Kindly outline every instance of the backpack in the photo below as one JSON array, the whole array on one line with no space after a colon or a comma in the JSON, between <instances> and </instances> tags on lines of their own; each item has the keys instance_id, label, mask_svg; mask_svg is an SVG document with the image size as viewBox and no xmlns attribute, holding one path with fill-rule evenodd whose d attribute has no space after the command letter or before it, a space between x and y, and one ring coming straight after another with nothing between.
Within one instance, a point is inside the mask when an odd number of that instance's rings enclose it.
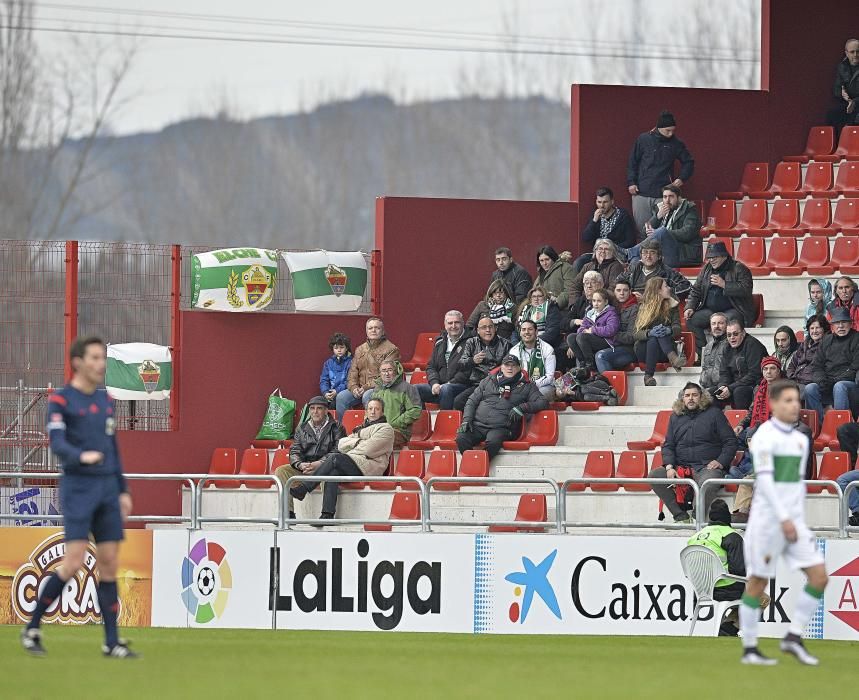
<instances>
[{"instance_id":1,"label":"backpack","mask_svg":"<svg viewBox=\"0 0 859 700\"><path fill-rule=\"evenodd\" d=\"M559 401L574 402L594 402L612 406L617 405L619 396L604 375L600 374L590 375L588 370L580 368L573 368L559 378L555 382L556 395Z\"/></svg>"}]
</instances>

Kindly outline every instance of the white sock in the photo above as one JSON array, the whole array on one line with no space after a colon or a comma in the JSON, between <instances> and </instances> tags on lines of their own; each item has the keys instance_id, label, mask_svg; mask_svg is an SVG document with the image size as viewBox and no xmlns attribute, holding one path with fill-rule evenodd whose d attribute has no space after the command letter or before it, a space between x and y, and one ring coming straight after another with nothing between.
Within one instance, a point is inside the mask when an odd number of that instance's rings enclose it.
<instances>
[{"instance_id":1,"label":"white sock","mask_svg":"<svg viewBox=\"0 0 859 700\"><path fill-rule=\"evenodd\" d=\"M789 628L789 633L802 636L806 626L818 608L823 592L815 589L807 585L799 596L794 612L793 620Z\"/></svg>"},{"instance_id":2,"label":"white sock","mask_svg":"<svg viewBox=\"0 0 859 700\"><path fill-rule=\"evenodd\" d=\"M758 624L760 613L760 601L748 595L744 595L739 610L739 614L740 628L742 632L742 641L744 649L748 649L757 647L758 641Z\"/></svg>"}]
</instances>

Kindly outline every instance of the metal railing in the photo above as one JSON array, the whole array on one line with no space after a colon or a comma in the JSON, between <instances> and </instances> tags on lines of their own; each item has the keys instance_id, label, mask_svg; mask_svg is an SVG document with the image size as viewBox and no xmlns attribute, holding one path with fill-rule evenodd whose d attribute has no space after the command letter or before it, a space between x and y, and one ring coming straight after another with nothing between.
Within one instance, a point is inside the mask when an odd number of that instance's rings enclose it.
<instances>
[{"instance_id":1,"label":"metal railing","mask_svg":"<svg viewBox=\"0 0 859 700\"><path fill-rule=\"evenodd\" d=\"M234 523L257 524L272 524L283 530L285 521L283 505L286 500L284 496L284 486L276 475L204 475L197 474L192 476L197 480L196 491L192 493L192 498L196 504L196 508L191 510L197 512L193 527L197 529L200 523ZM276 519L232 516L202 516L202 494L206 483L212 481L262 481L273 482L277 490L278 502L279 506Z\"/></svg>"}]
</instances>

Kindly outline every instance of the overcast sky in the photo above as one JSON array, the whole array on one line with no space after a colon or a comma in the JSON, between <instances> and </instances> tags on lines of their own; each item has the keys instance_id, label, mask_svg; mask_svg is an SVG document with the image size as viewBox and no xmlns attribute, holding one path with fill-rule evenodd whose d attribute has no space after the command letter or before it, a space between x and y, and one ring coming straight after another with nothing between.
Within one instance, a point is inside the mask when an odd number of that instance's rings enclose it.
<instances>
[{"instance_id":1,"label":"overcast sky","mask_svg":"<svg viewBox=\"0 0 859 700\"><path fill-rule=\"evenodd\" d=\"M240 118L287 113L330 96L350 97L363 92L385 89L406 100L457 95L464 73L474 76L482 69L494 74L504 57L462 51L416 50L263 43L297 39L302 41L388 43L454 48L499 46L497 35L514 23L520 36L529 36L528 49L557 46L571 55L560 57L531 55L526 58L532 68L554 77L537 90L559 100L565 97L567 82L594 82L597 62L578 53L638 50L631 44L644 41L643 51L689 51L695 48L686 44L671 46L673 27L691 21L695 12L712 5L708 0L648 0L638 3L634 0L530 0L518 3L495 0L435 0L431 3L396 0L315 0L311 3L286 0L74 0L58 0L54 3L38 2L37 26L185 35L218 33L234 38L256 39L242 42L150 37L140 39L133 70L123 89L133 100L110 124L116 133L157 130L172 122L200 114L211 114L226 101ZM748 20L748 37L759 36L755 18L758 0L722 0L719 6L730 6ZM37 32L43 55L67 50L67 34ZM656 76L670 74L671 60L646 59ZM641 32L646 23L634 15L637 3L648 24L666 30ZM79 35L92 41L131 40ZM319 26L296 26L284 22L323 23Z\"/></svg>"}]
</instances>

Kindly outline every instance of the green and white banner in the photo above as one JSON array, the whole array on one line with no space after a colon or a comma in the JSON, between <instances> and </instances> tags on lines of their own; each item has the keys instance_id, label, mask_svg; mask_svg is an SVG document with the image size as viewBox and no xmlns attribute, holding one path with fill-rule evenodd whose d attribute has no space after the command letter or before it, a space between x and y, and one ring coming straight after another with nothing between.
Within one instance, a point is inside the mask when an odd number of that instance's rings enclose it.
<instances>
[{"instance_id":1,"label":"green and white banner","mask_svg":"<svg viewBox=\"0 0 859 700\"><path fill-rule=\"evenodd\" d=\"M288 252L283 253L291 274L295 307L299 311L343 312L359 310L367 283L367 264L362 252L331 252L323 250L310 252Z\"/></svg>"},{"instance_id":2,"label":"green and white banner","mask_svg":"<svg viewBox=\"0 0 859 700\"><path fill-rule=\"evenodd\" d=\"M213 310L235 312L255 311L265 308L273 299L277 278L277 251L254 248L230 248L193 255L191 280L192 284L192 307Z\"/></svg>"},{"instance_id":3,"label":"green and white banner","mask_svg":"<svg viewBox=\"0 0 859 700\"><path fill-rule=\"evenodd\" d=\"M172 384L172 360L169 347L148 343L127 343L107 345L107 367L105 384L109 392L115 399L126 400L162 400L169 397Z\"/></svg>"}]
</instances>

